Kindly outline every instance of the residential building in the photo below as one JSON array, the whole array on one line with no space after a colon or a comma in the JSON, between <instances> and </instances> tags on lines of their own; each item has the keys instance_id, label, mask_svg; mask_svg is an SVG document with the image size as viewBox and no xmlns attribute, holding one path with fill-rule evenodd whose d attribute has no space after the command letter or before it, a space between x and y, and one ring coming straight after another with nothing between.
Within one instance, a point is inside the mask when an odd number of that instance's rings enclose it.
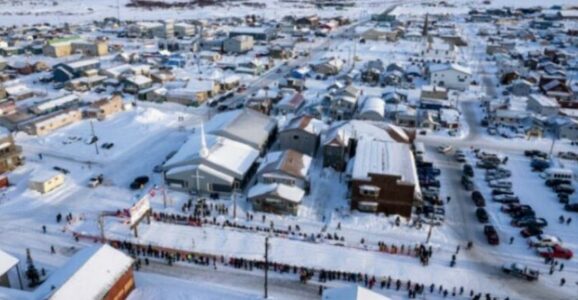
<instances>
[{"instance_id":1,"label":"residential building","mask_svg":"<svg viewBox=\"0 0 578 300\"><path fill-rule=\"evenodd\" d=\"M22 125L24 131L31 135L45 135L50 133L62 127L78 122L82 120L82 113L77 109L61 111L36 118L27 123Z\"/></svg>"},{"instance_id":2,"label":"residential building","mask_svg":"<svg viewBox=\"0 0 578 300\"><path fill-rule=\"evenodd\" d=\"M355 156L352 161L350 177L351 208L367 212L382 212L388 215L396 214L405 217L411 217L413 204L420 192L414 158L410 146L411 145L367 137L362 137L357 142Z\"/></svg>"},{"instance_id":3,"label":"residential building","mask_svg":"<svg viewBox=\"0 0 578 300\"><path fill-rule=\"evenodd\" d=\"M129 76L123 79L123 86L124 84L123 90L124 92L132 94L138 94L140 91L148 89L152 87L153 85L153 81L149 77L142 75L132 75L134 76Z\"/></svg>"},{"instance_id":4,"label":"residential building","mask_svg":"<svg viewBox=\"0 0 578 300\"><path fill-rule=\"evenodd\" d=\"M363 102L359 111L356 116L356 119L362 120L379 121L383 121L385 117L385 101L378 97L366 97Z\"/></svg>"},{"instance_id":5,"label":"residential building","mask_svg":"<svg viewBox=\"0 0 578 300\"><path fill-rule=\"evenodd\" d=\"M362 137L369 137L401 143L411 143L413 138L402 129L394 125L382 122L376 122L352 120L344 122L336 122L332 127L325 131L321 137L321 144L323 156L323 166L332 168L340 172L344 171L348 161L354 154L357 140Z\"/></svg>"},{"instance_id":6,"label":"residential building","mask_svg":"<svg viewBox=\"0 0 578 300\"><path fill-rule=\"evenodd\" d=\"M287 150L291 149L314 157L319 145L321 132L327 128L327 125L321 121L312 117L313 116L299 116L292 119L288 123L279 133L279 142L281 150Z\"/></svg>"},{"instance_id":7,"label":"residential building","mask_svg":"<svg viewBox=\"0 0 578 300\"><path fill-rule=\"evenodd\" d=\"M108 98L101 99L91 103L89 108L84 111L87 117L92 118L90 117L96 118L99 120L103 120L110 116L111 116L123 110L123 101L122 96L118 95L113 95L112 97Z\"/></svg>"},{"instance_id":8,"label":"residential building","mask_svg":"<svg viewBox=\"0 0 578 300\"><path fill-rule=\"evenodd\" d=\"M237 27L229 32L229 37L242 36L240 35L250 36L256 41L269 41L275 38L276 34L276 29L269 27Z\"/></svg>"},{"instance_id":9,"label":"residential building","mask_svg":"<svg viewBox=\"0 0 578 300\"><path fill-rule=\"evenodd\" d=\"M223 51L226 53L237 53L235 54L245 53L253 49L254 44L254 40L252 36L242 35L238 35L232 37L225 40L223 44Z\"/></svg>"},{"instance_id":10,"label":"residential building","mask_svg":"<svg viewBox=\"0 0 578 300\"><path fill-rule=\"evenodd\" d=\"M22 147L15 145L14 140L11 133L5 127L0 127L0 174L13 170L19 166L23 164L22 155Z\"/></svg>"},{"instance_id":11,"label":"residential building","mask_svg":"<svg viewBox=\"0 0 578 300\"><path fill-rule=\"evenodd\" d=\"M298 209L301 202L305 195L305 191L299 187L276 183L265 184L263 183L258 183L249 190L247 197L252 204L254 211L261 211L269 213L284 214L297 215Z\"/></svg>"},{"instance_id":12,"label":"residential building","mask_svg":"<svg viewBox=\"0 0 578 300\"><path fill-rule=\"evenodd\" d=\"M75 94L70 94L59 97L43 101L35 104L29 108L30 112L31 112L37 115L43 115L55 112L64 109L71 108L76 106L80 103L80 99Z\"/></svg>"},{"instance_id":13,"label":"residential building","mask_svg":"<svg viewBox=\"0 0 578 300\"><path fill-rule=\"evenodd\" d=\"M309 189L309 172L312 160L311 156L289 149L289 150L270 152L264 157L257 171L257 178L258 182L266 184L273 184L271 183L284 184L290 186L297 186L306 191Z\"/></svg>"},{"instance_id":14,"label":"residential building","mask_svg":"<svg viewBox=\"0 0 578 300\"><path fill-rule=\"evenodd\" d=\"M547 117L557 116L560 110L560 106L556 100L541 94L532 94L528 96L527 107L528 110Z\"/></svg>"},{"instance_id":15,"label":"residential building","mask_svg":"<svg viewBox=\"0 0 578 300\"><path fill-rule=\"evenodd\" d=\"M65 178L63 174L57 171L51 170L39 170L32 174L32 176L29 181L29 188L42 194L47 193L59 187L64 184Z\"/></svg>"},{"instance_id":16,"label":"residential building","mask_svg":"<svg viewBox=\"0 0 578 300\"><path fill-rule=\"evenodd\" d=\"M429 66L430 83L431 85L438 86L461 91L464 91L469 88L470 82L472 77L472 73L470 69L457 64L437 64Z\"/></svg>"},{"instance_id":17,"label":"residential building","mask_svg":"<svg viewBox=\"0 0 578 300\"><path fill-rule=\"evenodd\" d=\"M558 137L558 138L563 139L567 139L573 141L578 141L578 121L575 119L568 119L568 121L563 124L558 126L556 129Z\"/></svg>"},{"instance_id":18,"label":"residential building","mask_svg":"<svg viewBox=\"0 0 578 300\"><path fill-rule=\"evenodd\" d=\"M16 282L11 282L9 278L9 273L14 267L18 267L19 260L15 257L5 252L0 249L0 262L2 262L0 265L0 287L11 288L17 288Z\"/></svg>"},{"instance_id":19,"label":"residential building","mask_svg":"<svg viewBox=\"0 0 578 300\"><path fill-rule=\"evenodd\" d=\"M65 82L75 78L85 76L86 72L90 70L98 70L100 67L100 62L96 59L87 59L85 60L81 60L68 63L62 63L58 64L53 67L53 77L56 82Z\"/></svg>"},{"instance_id":20,"label":"residential building","mask_svg":"<svg viewBox=\"0 0 578 300\"><path fill-rule=\"evenodd\" d=\"M294 114L302 108L305 104L305 99L301 93L297 93L287 92L289 93L284 93L283 97L275 106L274 110L276 114L281 115Z\"/></svg>"}]
</instances>

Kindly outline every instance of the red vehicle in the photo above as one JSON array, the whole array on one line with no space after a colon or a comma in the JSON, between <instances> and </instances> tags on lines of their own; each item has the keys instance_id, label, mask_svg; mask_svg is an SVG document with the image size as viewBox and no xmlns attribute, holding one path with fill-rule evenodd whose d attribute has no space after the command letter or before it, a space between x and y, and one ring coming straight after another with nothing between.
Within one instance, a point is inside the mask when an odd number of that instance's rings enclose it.
<instances>
[{"instance_id":1,"label":"red vehicle","mask_svg":"<svg viewBox=\"0 0 578 300\"><path fill-rule=\"evenodd\" d=\"M547 258L571 259L573 256L573 252L569 249L563 247L559 245L554 245L556 246L550 247L538 248L538 253L539 251L540 256Z\"/></svg>"}]
</instances>

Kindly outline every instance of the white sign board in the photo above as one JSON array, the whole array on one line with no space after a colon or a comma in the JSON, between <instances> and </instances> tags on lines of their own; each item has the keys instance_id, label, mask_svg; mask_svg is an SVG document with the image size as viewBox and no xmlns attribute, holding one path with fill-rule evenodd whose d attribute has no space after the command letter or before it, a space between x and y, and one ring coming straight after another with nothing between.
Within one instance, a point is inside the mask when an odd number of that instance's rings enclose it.
<instances>
[{"instance_id":1,"label":"white sign board","mask_svg":"<svg viewBox=\"0 0 578 300\"><path fill-rule=\"evenodd\" d=\"M129 209L130 217L130 223L129 223L131 227L137 224L137 223L151 208L149 200L149 195L147 194L137 202Z\"/></svg>"}]
</instances>

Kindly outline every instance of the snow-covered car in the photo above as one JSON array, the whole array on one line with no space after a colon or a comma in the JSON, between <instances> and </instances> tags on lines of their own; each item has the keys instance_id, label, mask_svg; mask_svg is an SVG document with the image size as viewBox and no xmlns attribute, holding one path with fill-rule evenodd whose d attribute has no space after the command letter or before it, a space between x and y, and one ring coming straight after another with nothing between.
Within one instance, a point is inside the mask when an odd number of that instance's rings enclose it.
<instances>
[{"instance_id":1,"label":"snow-covered car","mask_svg":"<svg viewBox=\"0 0 578 300\"><path fill-rule=\"evenodd\" d=\"M512 225L519 227L545 227L548 225L547 221L543 218L526 217L518 219L512 221Z\"/></svg>"},{"instance_id":2,"label":"snow-covered car","mask_svg":"<svg viewBox=\"0 0 578 300\"><path fill-rule=\"evenodd\" d=\"M534 269L532 269L524 265L517 263L513 263L506 265L502 266L502 271L507 274L517 277L525 279L529 281L539 280L538 279L540 274L538 270Z\"/></svg>"},{"instance_id":3,"label":"snow-covered car","mask_svg":"<svg viewBox=\"0 0 578 300\"><path fill-rule=\"evenodd\" d=\"M445 154L451 151L454 148L450 145L443 145L438 147L437 148L438 152Z\"/></svg>"},{"instance_id":4,"label":"snow-covered car","mask_svg":"<svg viewBox=\"0 0 578 300\"><path fill-rule=\"evenodd\" d=\"M508 213L513 213L517 211L524 210L530 210L533 208L529 205L516 203L510 203L512 204L508 204L502 205L501 210L502 211Z\"/></svg>"},{"instance_id":5,"label":"snow-covered car","mask_svg":"<svg viewBox=\"0 0 578 300\"><path fill-rule=\"evenodd\" d=\"M538 236L533 236L528 239L528 242L530 246L537 247L551 247L562 243L562 241L557 237L549 235L536 235Z\"/></svg>"},{"instance_id":6,"label":"snow-covered car","mask_svg":"<svg viewBox=\"0 0 578 300\"><path fill-rule=\"evenodd\" d=\"M570 249L562 247L562 246L558 244L550 247L541 247L537 248L537 252L538 252L540 256L547 258L568 259L568 260L572 258L573 257L573 253Z\"/></svg>"},{"instance_id":7,"label":"snow-covered car","mask_svg":"<svg viewBox=\"0 0 578 300\"><path fill-rule=\"evenodd\" d=\"M488 182L488 184L491 188L506 189L511 189L512 187L512 183L509 181L498 180L495 180Z\"/></svg>"},{"instance_id":8,"label":"snow-covered car","mask_svg":"<svg viewBox=\"0 0 578 300\"><path fill-rule=\"evenodd\" d=\"M506 204L513 203L518 203L520 202L518 197L514 195L506 194L502 194L500 195L494 195L493 197L493 201Z\"/></svg>"}]
</instances>

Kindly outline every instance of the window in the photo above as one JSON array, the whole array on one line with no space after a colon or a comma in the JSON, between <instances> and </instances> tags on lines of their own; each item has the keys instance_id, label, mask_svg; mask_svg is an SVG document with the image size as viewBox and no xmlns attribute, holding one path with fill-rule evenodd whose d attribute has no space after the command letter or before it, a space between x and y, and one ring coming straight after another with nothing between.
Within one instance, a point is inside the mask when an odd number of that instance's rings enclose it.
<instances>
[{"instance_id":1,"label":"window","mask_svg":"<svg viewBox=\"0 0 578 300\"><path fill-rule=\"evenodd\" d=\"M299 136L298 135L294 135L293 138L293 140L299 140Z\"/></svg>"},{"instance_id":2,"label":"window","mask_svg":"<svg viewBox=\"0 0 578 300\"><path fill-rule=\"evenodd\" d=\"M364 185L360 186L360 194L363 196L370 197L374 197L374 198L378 197L380 189L380 188L375 186L369 185Z\"/></svg>"}]
</instances>

